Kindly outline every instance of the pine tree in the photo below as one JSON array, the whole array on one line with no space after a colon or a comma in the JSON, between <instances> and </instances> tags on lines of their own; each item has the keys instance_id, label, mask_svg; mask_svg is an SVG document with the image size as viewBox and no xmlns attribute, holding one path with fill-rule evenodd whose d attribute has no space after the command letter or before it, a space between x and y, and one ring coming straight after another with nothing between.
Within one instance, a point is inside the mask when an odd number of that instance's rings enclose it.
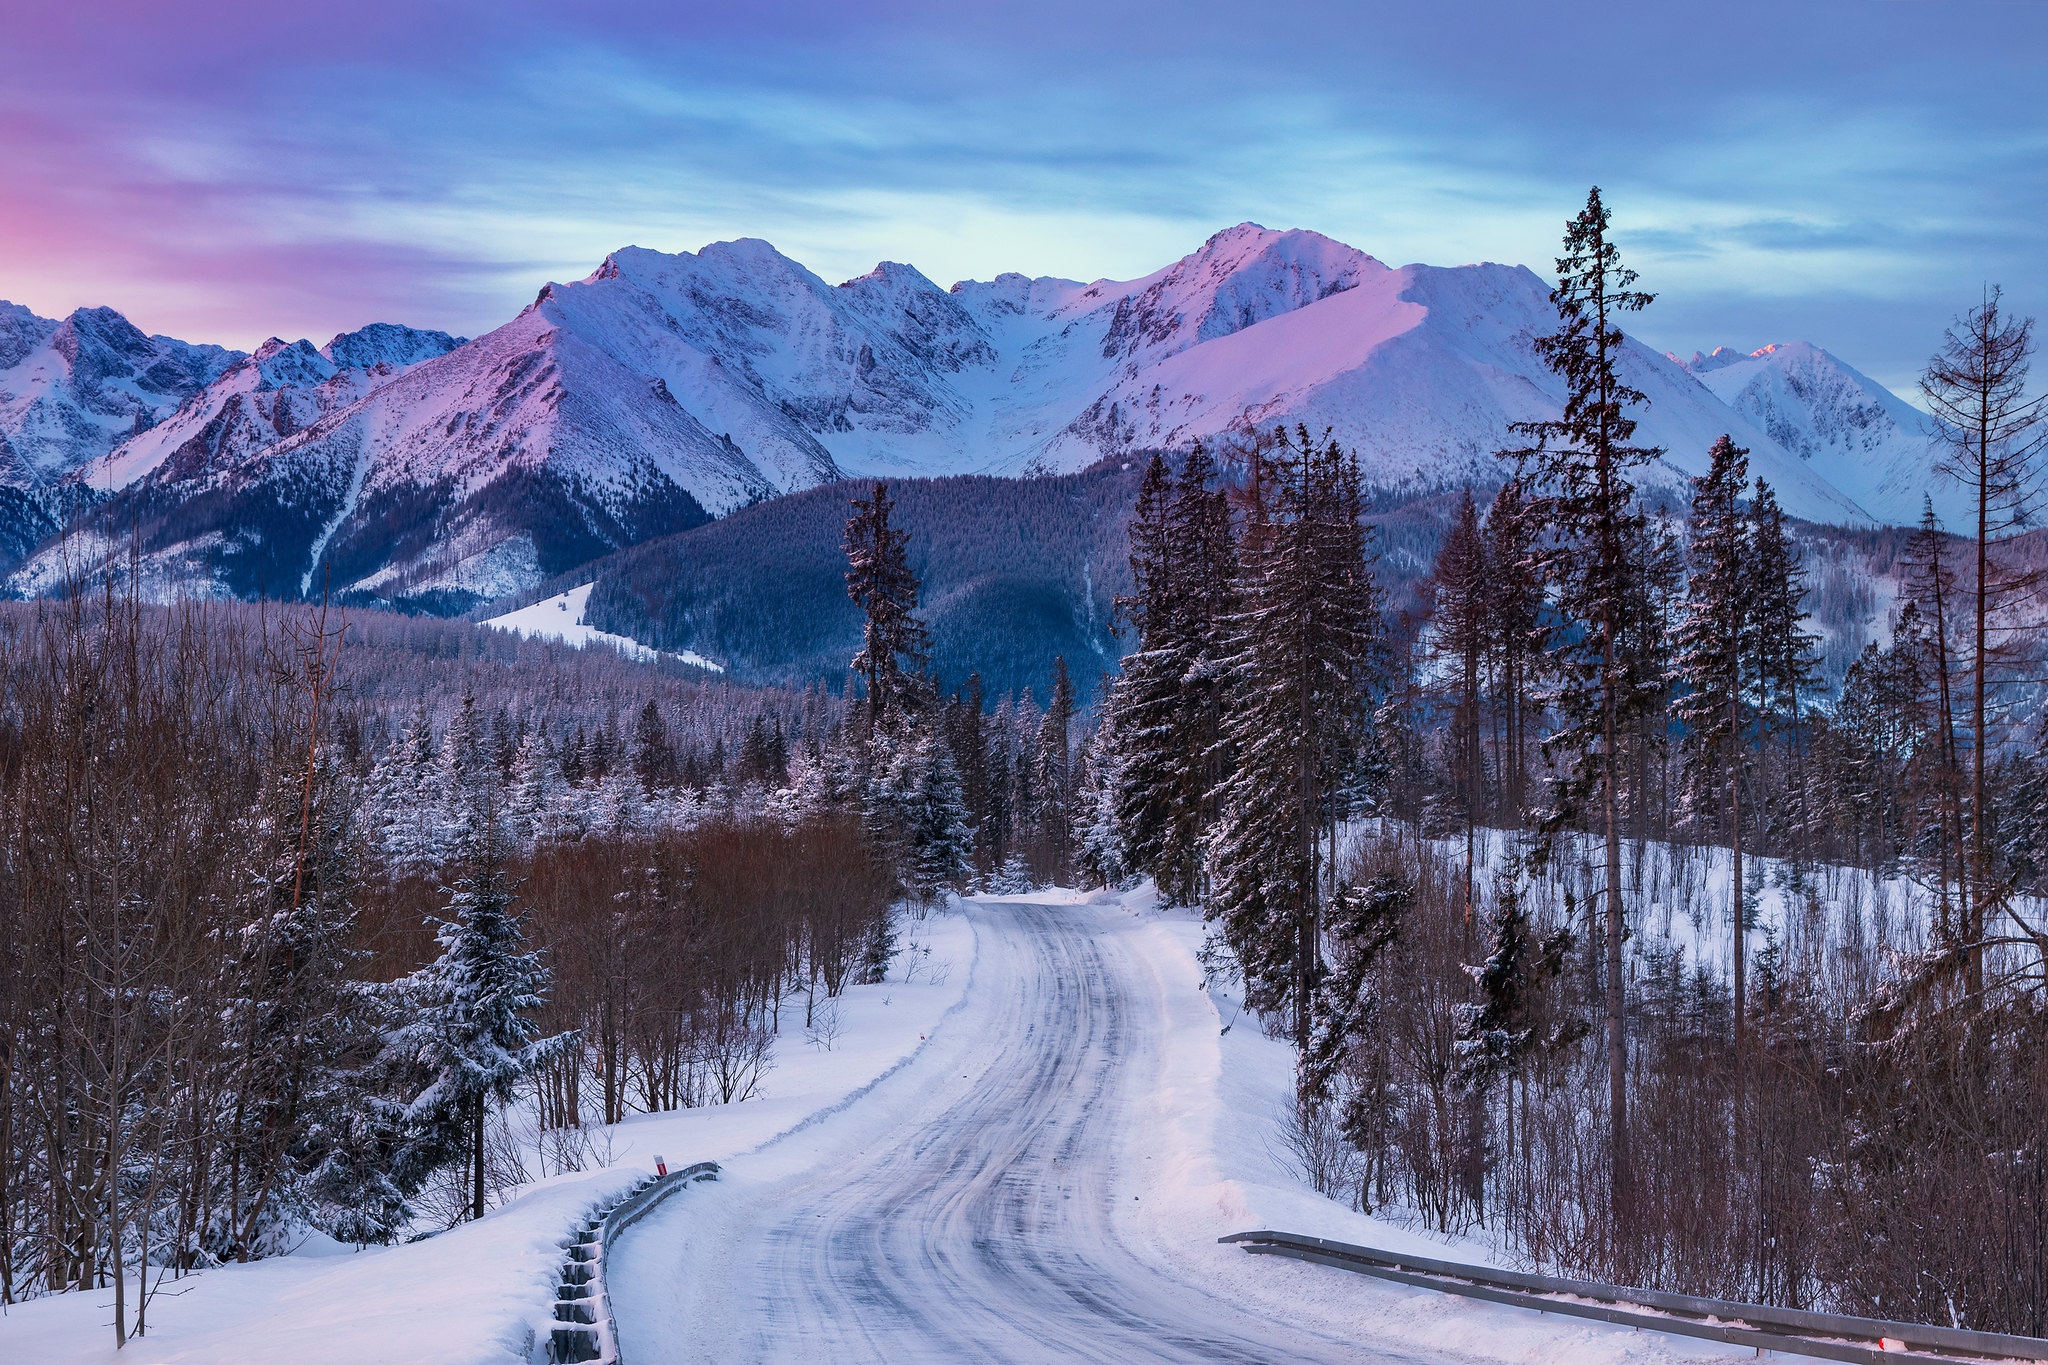
<instances>
[{"instance_id":1,"label":"pine tree","mask_svg":"<svg viewBox=\"0 0 2048 1365\"><path fill-rule=\"evenodd\" d=\"M407 981L412 1019L394 1035L388 1049L396 1062L425 1081L404 1110L409 1142L400 1162L400 1176L413 1175L467 1155L471 1177L468 1215L481 1218L485 1208L485 1126L490 1102L506 1103L519 1083L577 1043L573 1032L541 1039L532 1015L544 1002L550 978L537 953L525 949L525 932L505 870L505 853L494 807L488 798L474 808L461 840L462 878L449 894L446 916L438 921L439 957Z\"/></svg>"},{"instance_id":2,"label":"pine tree","mask_svg":"<svg viewBox=\"0 0 2048 1365\"><path fill-rule=\"evenodd\" d=\"M379 843L387 861L398 869L421 869L435 865L443 855L441 817L447 801L438 761L433 723L424 699L404 719L395 743L381 759L372 779L374 806L381 824Z\"/></svg>"},{"instance_id":3,"label":"pine tree","mask_svg":"<svg viewBox=\"0 0 2048 1365\"><path fill-rule=\"evenodd\" d=\"M909 884L921 904L934 904L948 887L963 886L972 875L973 834L966 822L966 807L957 769L948 746L938 738L926 737L911 752L910 809L905 813L911 851Z\"/></svg>"},{"instance_id":4,"label":"pine tree","mask_svg":"<svg viewBox=\"0 0 2048 1365\"><path fill-rule=\"evenodd\" d=\"M1554 749L1571 754L1576 765L1564 794L1573 803L1596 790L1606 851L1602 894L1612 1170L1611 1213L1625 1217L1631 1173L1628 1143L1623 940L1626 934L1621 857L1621 741L1635 687L1624 671L1621 643L1640 600L1626 549L1642 521L1629 471L1658 457L1660 450L1632 445L1636 424L1627 411L1646 399L1620 377L1620 357L1626 341L1618 319L1647 306L1654 296L1635 289L1636 273L1624 267L1609 233L1611 215L1595 186L1580 214L1568 225L1551 300L1560 315L1559 331L1536 340L1538 353L1567 386L1562 416L1555 420L1516 424L1514 430L1537 444L1507 453L1527 464L1541 490L1534 509L1549 533L1544 576L1556 587L1558 613L1578 629L1556 634L1552 657L1561 684L1557 702L1563 725L1552 739Z\"/></svg>"},{"instance_id":5,"label":"pine tree","mask_svg":"<svg viewBox=\"0 0 2048 1365\"><path fill-rule=\"evenodd\" d=\"M846 524L845 547L849 565L846 577L848 595L864 614L863 645L849 665L866 683L864 720L869 733L922 711L927 688L924 675L929 663L930 644L927 629L917 615L920 586L907 558L909 532L891 525L887 484L876 481L870 499L853 499L854 514Z\"/></svg>"},{"instance_id":6,"label":"pine tree","mask_svg":"<svg viewBox=\"0 0 2048 1365\"><path fill-rule=\"evenodd\" d=\"M1184 900L1189 879L1168 861L1167 850L1177 815L1176 797L1185 789L1183 769L1189 757L1182 730L1185 720L1183 684L1186 666L1180 627L1188 605L1173 572L1169 521L1173 502L1170 476L1163 455L1152 455L1127 527L1133 592L1118 599L1119 617L1136 632L1135 648L1124 656L1104 709L1116 719L1108 728L1118 748L1113 820L1122 848L1122 860L1155 876L1169 901Z\"/></svg>"},{"instance_id":7,"label":"pine tree","mask_svg":"<svg viewBox=\"0 0 2048 1365\"><path fill-rule=\"evenodd\" d=\"M1114 730L1114 712L1107 712L1084 742L1074 804L1076 863L1083 874L1101 887L1121 886L1129 875L1124 859L1124 844L1118 829L1116 796L1122 784L1119 751Z\"/></svg>"},{"instance_id":8,"label":"pine tree","mask_svg":"<svg viewBox=\"0 0 2048 1365\"><path fill-rule=\"evenodd\" d=\"M1689 764L1696 778L1695 791L1708 802L1720 802L1727 813L1732 865L1730 913L1733 939L1734 1038L1738 1065L1742 1054L1747 927L1743 906L1742 750L1749 728L1748 713L1755 688L1758 632L1752 609L1757 594L1755 554L1740 502L1748 482L1747 453L1724 434L1712 446L1708 473L1695 479L1690 526L1688 601L1679 634L1678 669L1685 685L1676 711L1686 727Z\"/></svg>"},{"instance_id":9,"label":"pine tree","mask_svg":"<svg viewBox=\"0 0 2048 1365\"><path fill-rule=\"evenodd\" d=\"M1767 806L1760 810L1766 835L1774 822L1796 835L1805 816L1804 769L1804 710L1822 687L1817 635L1805 626L1807 578L1801 554L1786 529L1784 515L1770 486L1759 479L1749 512L1749 535L1754 561L1749 610L1755 633L1756 702L1761 723L1758 741L1780 739L1787 751L1791 790L1786 810L1773 821Z\"/></svg>"}]
</instances>

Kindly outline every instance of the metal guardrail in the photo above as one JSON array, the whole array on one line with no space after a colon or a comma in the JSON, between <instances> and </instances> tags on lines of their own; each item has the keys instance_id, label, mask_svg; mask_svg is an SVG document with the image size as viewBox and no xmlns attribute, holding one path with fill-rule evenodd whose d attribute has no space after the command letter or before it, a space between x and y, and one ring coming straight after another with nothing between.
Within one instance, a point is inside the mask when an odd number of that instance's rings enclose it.
<instances>
[{"instance_id":1,"label":"metal guardrail","mask_svg":"<svg viewBox=\"0 0 2048 1365\"><path fill-rule=\"evenodd\" d=\"M564 1246L565 1255L553 1307L554 1322L544 1356L549 1365L596 1362L600 1365L617 1365L620 1360L616 1327L605 1283L604 1262L606 1249L620 1234L672 1194L701 1179L715 1179L721 1168L714 1162L703 1162L643 1181L624 1194L594 1208Z\"/></svg>"},{"instance_id":2,"label":"metal guardrail","mask_svg":"<svg viewBox=\"0 0 2048 1365\"><path fill-rule=\"evenodd\" d=\"M1443 1261L1277 1231L1254 1231L1223 1237L1218 1241L1244 1245L1248 1253L1291 1257L1409 1285L1498 1303L1796 1355L1877 1365L1906 1360L1962 1365L2048 1361L2048 1340L1788 1309L1615 1286Z\"/></svg>"}]
</instances>

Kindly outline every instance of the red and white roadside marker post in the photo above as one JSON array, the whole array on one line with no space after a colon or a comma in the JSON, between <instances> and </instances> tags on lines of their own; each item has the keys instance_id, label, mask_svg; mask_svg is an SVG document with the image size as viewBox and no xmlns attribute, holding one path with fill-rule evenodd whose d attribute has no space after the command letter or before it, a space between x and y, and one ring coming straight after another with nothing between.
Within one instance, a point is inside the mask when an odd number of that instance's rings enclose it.
<instances>
[{"instance_id":1,"label":"red and white roadside marker post","mask_svg":"<svg viewBox=\"0 0 2048 1365\"><path fill-rule=\"evenodd\" d=\"M658 1177L664 1177L668 1174L664 1157L658 1154L653 1157L654 1164Z\"/></svg>"}]
</instances>

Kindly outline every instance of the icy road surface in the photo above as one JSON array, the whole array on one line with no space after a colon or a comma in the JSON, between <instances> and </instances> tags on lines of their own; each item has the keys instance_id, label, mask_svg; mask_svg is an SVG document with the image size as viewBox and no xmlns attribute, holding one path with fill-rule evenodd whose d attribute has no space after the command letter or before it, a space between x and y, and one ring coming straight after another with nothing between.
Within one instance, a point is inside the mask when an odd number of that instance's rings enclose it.
<instances>
[{"instance_id":1,"label":"icy road surface","mask_svg":"<svg viewBox=\"0 0 2048 1365\"><path fill-rule=\"evenodd\" d=\"M1289 1361L1389 1361L1467 1358L1382 1349L1317 1333L1183 1279L1147 1250L1133 1165L1147 1160L1146 1097L1162 1066L1161 982L1130 949L1131 917L1098 906L975 903L980 948L963 1002L908 1064L836 1115L729 1167L722 1185L700 1187L634 1229L611 1260L610 1287L627 1365L691 1361Z\"/></svg>"}]
</instances>

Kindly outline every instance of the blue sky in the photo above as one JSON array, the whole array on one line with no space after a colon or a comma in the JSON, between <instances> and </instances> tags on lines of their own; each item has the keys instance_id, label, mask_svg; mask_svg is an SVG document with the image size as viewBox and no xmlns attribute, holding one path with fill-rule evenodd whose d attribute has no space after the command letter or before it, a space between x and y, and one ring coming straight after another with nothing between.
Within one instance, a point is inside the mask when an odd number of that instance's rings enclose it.
<instances>
[{"instance_id":1,"label":"blue sky","mask_svg":"<svg viewBox=\"0 0 2048 1365\"><path fill-rule=\"evenodd\" d=\"M108 302L152 330L246 346L272 333L315 337L380 318L473 333L504 321L548 279L577 278L627 242L677 251L736 236L763 236L831 280L906 260L942 284L1010 269L1087 278L1146 273L1242 219L1324 231L1394 263L1507 260L1547 270L1562 223L1596 180L1614 205L1623 249L1661 299L1636 330L1671 350L1810 338L1903 392L1953 314L1996 281L2023 312L2048 310L2048 4L1998 3L1231 5L1026 4L360 5L250 14L226 5L161 6L137 1L13 15L0 104L0 294L49 313Z\"/></svg>"}]
</instances>

